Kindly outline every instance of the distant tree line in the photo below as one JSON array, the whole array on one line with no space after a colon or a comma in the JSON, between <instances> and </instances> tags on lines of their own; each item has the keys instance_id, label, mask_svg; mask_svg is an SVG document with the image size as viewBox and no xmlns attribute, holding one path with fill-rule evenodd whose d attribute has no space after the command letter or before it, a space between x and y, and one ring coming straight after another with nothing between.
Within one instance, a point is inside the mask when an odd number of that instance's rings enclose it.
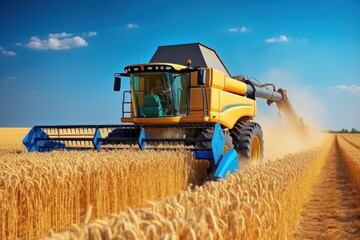
<instances>
[{"instance_id":1,"label":"distant tree line","mask_svg":"<svg viewBox=\"0 0 360 240\"><path fill-rule=\"evenodd\" d=\"M360 133L360 131L355 128L353 128L349 131L348 129L344 129L343 127L343 129L335 131L333 130L328 130L325 132L336 133L348 133L355 134Z\"/></svg>"}]
</instances>

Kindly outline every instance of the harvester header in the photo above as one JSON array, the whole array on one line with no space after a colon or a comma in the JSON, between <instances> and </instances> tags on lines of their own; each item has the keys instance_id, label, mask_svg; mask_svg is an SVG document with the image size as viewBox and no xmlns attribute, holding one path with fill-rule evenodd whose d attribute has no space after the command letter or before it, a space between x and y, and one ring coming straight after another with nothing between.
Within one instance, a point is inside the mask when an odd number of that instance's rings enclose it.
<instances>
[{"instance_id":1,"label":"harvester header","mask_svg":"<svg viewBox=\"0 0 360 240\"><path fill-rule=\"evenodd\" d=\"M210 160L209 174L214 178L223 178L227 173L239 170L240 162L249 164L261 161L263 157L263 135L260 125L252 121L256 114L256 98L266 99L269 105L273 102L282 110L293 125L301 131L305 130L302 119L295 114L285 90L281 89L276 90L273 84L260 85L240 76L231 77L231 75L215 51L199 43L179 45L160 46L151 59L149 63L133 64L124 67L124 72L115 74L114 91L121 91L121 81L129 81L130 89L123 90L121 122L127 124L113 125L39 126L34 127L24 139L24 144L29 151L49 151L57 149L94 149L115 148L119 145L138 145L141 150L151 147L158 147L159 143L174 146L181 144L194 153L196 159L206 159Z\"/></svg>"}]
</instances>

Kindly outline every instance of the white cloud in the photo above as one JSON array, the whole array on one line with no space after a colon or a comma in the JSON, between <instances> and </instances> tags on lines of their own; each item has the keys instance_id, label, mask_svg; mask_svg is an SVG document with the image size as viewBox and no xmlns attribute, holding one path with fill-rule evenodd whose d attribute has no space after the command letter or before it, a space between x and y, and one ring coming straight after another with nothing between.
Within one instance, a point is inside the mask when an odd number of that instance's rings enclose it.
<instances>
[{"instance_id":1,"label":"white cloud","mask_svg":"<svg viewBox=\"0 0 360 240\"><path fill-rule=\"evenodd\" d=\"M63 38L70 37L74 34L63 32L61 33L53 33L48 35L49 38Z\"/></svg>"},{"instance_id":2,"label":"white cloud","mask_svg":"<svg viewBox=\"0 0 360 240\"><path fill-rule=\"evenodd\" d=\"M8 51L4 48L0 46L0 50L3 55L8 56L16 56L17 55L16 52L10 51Z\"/></svg>"},{"instance_id":3,"label":"white cloud","mask_svg":"<svg viewBox=\"0 0 360 240\"><path fill-rule=\"evenodd\" d=\"M139 28L138 27L138 25L133 23L128 23L130 24L127 24L126 28L131 29Z\"/></svg>"},{"instance_id":4,"label":"white cloud","mask_svg":"<svg viewBox=\"0 0 360 240\"><path fill-rule=\"evenodd\" d=\"M93 37L97 35L99 33L95 32L88 32L87 35L87 37Z\"/></svg>"},{"instance_id":5,"label":"white cloud","mask_svg":"<svg viewBox=\"0 0 360 240\"><path fill-rule=\"evenodd\" d=\"M7 79L3 80L2 83L6 84L16 79L16 77L14 76L8 76Z\"/></svg>"},{"instance_id":6,"label":"white cloud","mask_svg":"<svg viewBox=\"0 0 360 240\"><path fill-rule=\"evenodd\" d=\"M249 28L243 26L239 28L231 28L227 31L232 32L239 32L243 33L251 31Z\"/></svg>"},{"instance_id":7,"label":"white cloud","mask_svg":"<svg viewBox=\"0 0 360 240\"><path fill-rule=\"evenodd\" d=\"M2 54L6 56L16 56L17 55L16 52L10 51L2 50Z\"/></svg>"},{"instance_id":8,"label":"white cloud","mask_svg":"<svg viewBox=\"0 0 360 240\"><path fill-rule=\"evenodd\" d=\"M356 93L360 93L360 86L358 85L338 85L334 87L331 89L335 89L348 92Z\"/></svg>"},{"instance_id":9,"label":"white cloud","mask_svg":"<svg viewBox=\"0 0 360 240\"><path fill-rule=\"evenodd\" d=\"M96 32L86 32L88 33L84 33L81 35L85 38L89 38L97 36L98 33Z\"/></svg>"},{"instance_id":10,"label":"white cloud","mask_svg":"<svg viewBox=\"0 0 360 240\"><path fill-rule=\"evenodd\" d=\"M70 37L74 35L68 33L62 32L64 33L59 33L49 34L47 39L40 39L39 37L35 36L31 37L29 42L24 45L32 49L39 50L65 50L78 47L85 47L88 45L87 41L83 38L78 36L72 37Z\"/></svg>"},{"instance_id":11,"label":"white cloud","mask_svg":"<svg viewBox=\"0 0 360 240\"><path fill-rule=\"evenodd\" d=\"M274 37L264 40L268 43L281 43L288 42L289 40L289 38L287 36L283 35L282 35L278 37Z\"/></svg>"}]
</instances>

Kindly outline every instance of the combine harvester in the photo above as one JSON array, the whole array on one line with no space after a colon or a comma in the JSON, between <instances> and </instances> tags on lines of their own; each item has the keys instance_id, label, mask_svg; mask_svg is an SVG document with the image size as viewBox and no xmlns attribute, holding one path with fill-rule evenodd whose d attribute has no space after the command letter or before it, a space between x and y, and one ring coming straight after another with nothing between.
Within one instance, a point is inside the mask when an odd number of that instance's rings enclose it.
<instances>
[{"instance_id":1,"label":"combine harvester","mask_svg":"<svg viewBox=\"0 0 360 240\"><path fill-rule=\"evenodd\" d=\"M121 122L126 123L121 125L77 125L55 126L34 126L22 141L29 152L36 151L45 152L57 149L89 149L113 148L117 145L138 144L141 150L158 144L171 145L181 144L193 151L196 159L208 159L210 163L209 171L214 179L224 178L228 172L232 173L240 168L240 160L249 164L261 161L263 157L263 135L260 125L255 122L251 121L256 115L256 98L266 99L268 104L275 102L277 106L294 126L301 131L306 131L301 118L296 115L289 101L286 91L282 89L276 90L273 84L259 85L243 77L232 77L215 51L199 43L178 45L160 46L149 63L129 65L124 68L125 73L116 73L114 81L114 91L120 91L122 77L130 78L130 91L123 91ZM186 61L187 66L181 65Z\"/></svg>"}]
</instances>

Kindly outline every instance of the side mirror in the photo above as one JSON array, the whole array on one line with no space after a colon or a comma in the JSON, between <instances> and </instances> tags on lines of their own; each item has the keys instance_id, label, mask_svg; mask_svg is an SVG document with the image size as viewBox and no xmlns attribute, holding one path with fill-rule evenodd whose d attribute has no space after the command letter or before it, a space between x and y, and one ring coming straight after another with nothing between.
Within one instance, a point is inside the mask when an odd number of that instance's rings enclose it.
<instances>
[{"instance_id":1,"label":"side mirror","mask_svg":"<svg viewBox=\"0 0 360 240\"><path fill-rule=\"evenodd\" d=\"M206 70L204 69L200 69L202 68L198 69L198 73L197 84L200 85L205 85L206 81Z\"/></svg>"},{"instance_id":2,"label":"side mirror","mask_svg":"<svg viewBox=\"0 0 360 240\"><path fill-rule=\"evenodd\" d=\"M114 82L114 91L120 91L121 87L121 79L120 75L116 74L115 73Z\"/></svg>"}]
</instances>

